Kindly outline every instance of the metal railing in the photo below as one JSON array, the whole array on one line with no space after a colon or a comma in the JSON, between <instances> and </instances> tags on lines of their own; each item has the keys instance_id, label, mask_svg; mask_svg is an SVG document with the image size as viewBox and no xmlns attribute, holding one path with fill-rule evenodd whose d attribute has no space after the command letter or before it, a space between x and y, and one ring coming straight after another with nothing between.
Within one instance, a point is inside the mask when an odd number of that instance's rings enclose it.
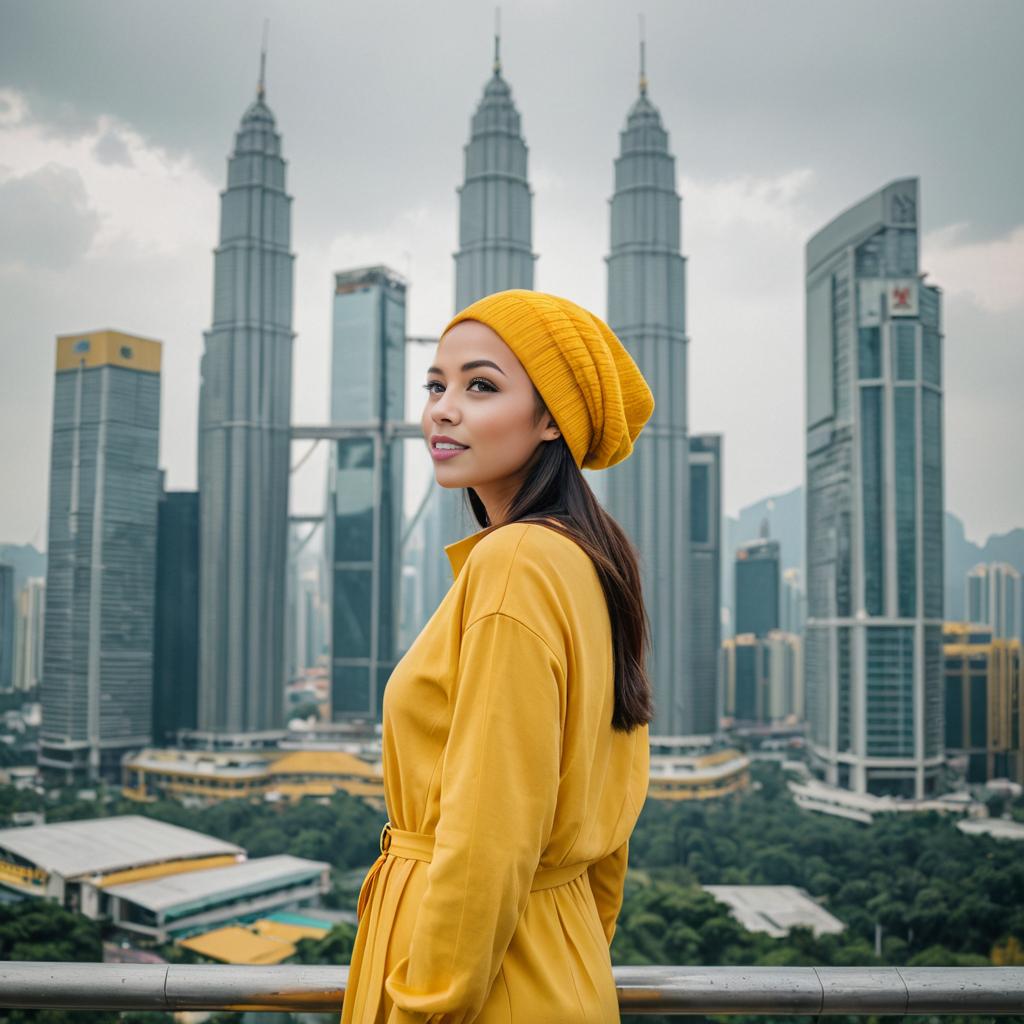
<instances>
[{"instance_id":1,"label":"metal railing","mask_svg":"<svg viewBox=\"0 0 1024 1024\"><path fill-rule=\"evenodd\" d=\"M1024 1014L1024 967L929 968L885 967L706 967L650 966L614 968L621 1012L633 1014L861 1015L904 1014ZM0 1007L93 1010L201 1010L338 1012L341 1008L348 967L287 965L263 966L0 962Z\"/></svg>"}]
</instances>

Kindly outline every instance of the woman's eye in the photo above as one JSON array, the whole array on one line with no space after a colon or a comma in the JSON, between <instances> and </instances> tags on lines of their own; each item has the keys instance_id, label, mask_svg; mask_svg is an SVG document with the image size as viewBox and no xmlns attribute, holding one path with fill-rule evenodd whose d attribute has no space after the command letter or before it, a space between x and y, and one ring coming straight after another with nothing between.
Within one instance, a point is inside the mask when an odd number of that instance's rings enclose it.
<instances>
[{"instance_id":1,"label":"woman's eye","mask_svg":"<svg viewBox=\"0 0 1024 1024\"><path fill-rule=\"evenodd\" d=\"M480 378L475 378L469 383L469 388L473 388L474 385L479 384L483 385L484 389L495 392L498 390L487 380ZM422 387L431 394L438 394L439 392L434 390L435 387L443 389L443 384L438 381L429 381Z\"/></svg>"},{"instance_id":2,"label":"woman's eye","mask_svg":"<svg viewBox=\"0 0 1024 1024\"><path fill-rule=\"evenodd\" d=\"M480 378L474 378L470 383L470 387L478 383L484 385L485 388L491 391L496 391L497 389L488 381L484 379Z\"/></svg>"},{"instance_id":3,"label":"woman's eye","mask_svg":"<svg viewBox=\"0 0 1024 1024\"><path fill-rule=\"evenodd\" d=\"M433 388L436 386L441 387L440 382L434 381L430 381L423 385L423 388L430 393L434 394Z\"/></svg>"}]
</instances>

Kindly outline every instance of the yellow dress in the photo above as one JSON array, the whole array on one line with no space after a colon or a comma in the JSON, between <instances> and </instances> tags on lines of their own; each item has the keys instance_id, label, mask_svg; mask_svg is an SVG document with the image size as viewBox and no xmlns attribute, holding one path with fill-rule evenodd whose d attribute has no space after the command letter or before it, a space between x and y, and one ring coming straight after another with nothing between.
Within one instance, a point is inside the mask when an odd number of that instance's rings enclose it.
<instances>
[{"instance_id":1,"label":"yellow dress","mask_svg":"<svg viewBox=\"0 0 1024 1024\"><path fill-rule=\"evenodd\" d=\"M621 904L628 840L647 794L649 762L648 729L642 726L627 734L612 729L614 667L607 603L591 558L574 541L539 523L512 523L490 532L473 534L445 548L456 578L443 601L391 675L384 695L383 762L385 798L395 841L370 870L360 894L361 913L341 1019L342 1024L599 1024L620 1020L608 950Z\"/></svg>"}]
</instances>

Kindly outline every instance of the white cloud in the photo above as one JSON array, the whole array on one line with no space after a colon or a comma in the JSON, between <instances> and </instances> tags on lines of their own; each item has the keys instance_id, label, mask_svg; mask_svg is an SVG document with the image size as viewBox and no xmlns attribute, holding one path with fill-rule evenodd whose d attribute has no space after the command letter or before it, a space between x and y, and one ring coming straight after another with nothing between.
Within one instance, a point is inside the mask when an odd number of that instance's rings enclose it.
<instances>
[{"instance_id":1,"label":"white cloud","mask_svg":"<svg viewBox=\"0 0 1024 1024\"><path fill-rule=\"evenodd\" d=\"M921 264L933 281L947 293L968 296L982 309L991 313L1001 313L1024 307L1024 224L1018 225L1002 238L979 242L958 241L968 225L964 223L956 223L926 234L923 239Z\"/></svg>"}]
</instances>

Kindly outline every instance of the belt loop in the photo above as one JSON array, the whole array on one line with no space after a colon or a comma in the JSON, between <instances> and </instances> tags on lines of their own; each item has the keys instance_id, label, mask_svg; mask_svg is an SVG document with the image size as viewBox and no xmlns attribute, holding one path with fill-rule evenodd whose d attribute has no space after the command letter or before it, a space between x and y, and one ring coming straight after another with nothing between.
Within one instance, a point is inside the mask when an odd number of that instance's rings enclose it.
<instances>
[{"instance_id":1,"label":"belt loop","mask_svg":"<svg viewBox=\"0 0 1024 1024\"><path fill-rule=\"evenodd\" d=\"M391 844L391 830L392 826L390 821L387 821L381 830L379 844L381 853L385 855ZM387 841L385 844L385 834L387 837Z\"/></svg>"}]
</instances>

